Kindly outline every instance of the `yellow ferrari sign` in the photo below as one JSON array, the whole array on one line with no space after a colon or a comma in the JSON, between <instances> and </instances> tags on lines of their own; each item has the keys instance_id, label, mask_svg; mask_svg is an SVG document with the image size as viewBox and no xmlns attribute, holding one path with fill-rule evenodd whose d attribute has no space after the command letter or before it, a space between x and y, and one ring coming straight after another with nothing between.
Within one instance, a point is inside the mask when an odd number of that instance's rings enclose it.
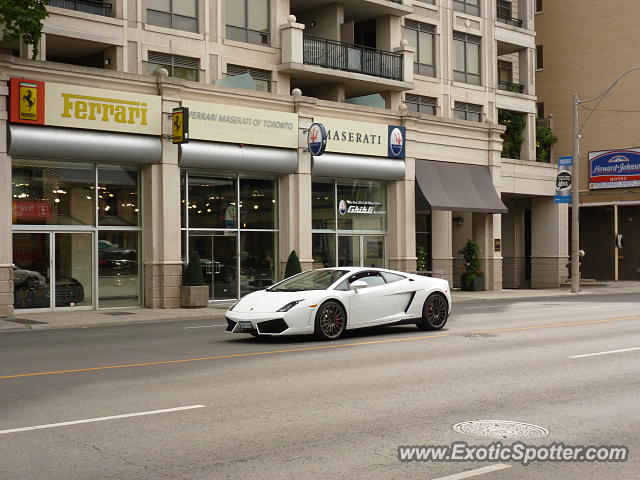
<instances>
[{"instance_id":1,"label":"yellow ferrari sign","mask_svg":"<svg viewBox=\"0 0 640 480\"><path fill-rule=\"evenodd\" d=\"M184 107L173 108L172 117L172 143L177 144L188 143L189 139L189 108Z\"/></svg>"}]
</instances>

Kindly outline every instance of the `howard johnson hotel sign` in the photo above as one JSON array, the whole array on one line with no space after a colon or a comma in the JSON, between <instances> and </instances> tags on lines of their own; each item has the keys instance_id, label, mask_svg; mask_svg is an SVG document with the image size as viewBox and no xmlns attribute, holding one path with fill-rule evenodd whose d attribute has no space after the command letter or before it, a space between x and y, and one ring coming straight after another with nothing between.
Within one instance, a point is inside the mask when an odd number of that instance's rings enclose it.
<instances>
[{"instance_id":1,"label":"howard johnson hotel sign","mask_svg":"<svg viewBox=\"0 0 640 480\"><path fill-rule=\"evenodd\" d=\"M589 189L621 188L634 187L640 187L640 148L592 152L589 153L590 174L589 181Z\"/></svg>"},{"instance_id":2,"label":"howard johnson hotel sign","mask_svg":"<svg viewBox=\"0 0 640 480\"><path fill-rule=\"evenodd\" d=\"M403 159L405 156L406 132L404 127L346 120L333 118L314 117L314 125L321 124L326 130L326 152L333 152Z\"/></svg>"}]
</instances>

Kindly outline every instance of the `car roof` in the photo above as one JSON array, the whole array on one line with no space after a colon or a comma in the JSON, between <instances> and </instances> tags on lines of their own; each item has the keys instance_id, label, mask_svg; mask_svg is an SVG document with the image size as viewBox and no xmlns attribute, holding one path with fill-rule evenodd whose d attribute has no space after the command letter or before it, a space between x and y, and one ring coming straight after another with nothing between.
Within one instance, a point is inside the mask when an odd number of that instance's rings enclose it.
<instances>
[{"instance_id":1,"label":"car roof","mask_svg":"<svg viewBox=\"0 0 640 480\"><path fill-rule=\"evenodd\" d=\"M326 270L347 271L351 272L368 271L374 271L387 272L407 275L407 273L393 271L393 270L386 269L375 267L364 267L346 266L344 267L331 267L320 269L321 270Z\"/></svg>"}]
</instances>

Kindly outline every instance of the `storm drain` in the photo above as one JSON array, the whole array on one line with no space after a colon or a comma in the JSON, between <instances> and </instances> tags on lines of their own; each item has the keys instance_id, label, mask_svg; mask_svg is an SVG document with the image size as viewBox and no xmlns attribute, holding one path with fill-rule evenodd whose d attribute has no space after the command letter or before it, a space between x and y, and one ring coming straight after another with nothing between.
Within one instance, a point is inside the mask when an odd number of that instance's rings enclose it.
<instances>
[{"instance_id":1,"label":"storm drain","mask_svg":"<svg viewBox=\"0 0 640 480\"><path fill-rule=\"evenodd\" d=\"M103 315L116 316L128 315L132 315L134 313L130 312L120 311L115 311L113 312L102 312Z\"/></svg>"},{"instance_id":2,"label":"storm drain","mask_svg":"<svg viewBox=\"0 0 640 480\"><path fill-rule=\"evenodd\" d=\"M21 324L25 325L29 325L46 324L46 322L38 321L29 319L15 318L5 318L3 319L9 322Z\"/></svg>"},{"instance_id":3,"label":"storm drain","mask_svg":"<svg viewBox=\"0 0 640 480\"><path fill-rule=\"evenodd\" d=\"M498 335L486 332L465 332L457 334L457 336L468 338L488 338L497 337Z\"/></svg>"},{"instance_id":4,"label":"storm drain","mask_svg":"<svg viewBox=\"0 0 640 480\"><path fill-rule=\"evenodd\" d=\"M549 431L543 427L531 424L511 421L495 420L480 420L476 421L467 421L454 424L453 429L457 432L466 435L494 439L511 439L515 440L543 438L549 435Z\"/></svg>"}]
</instances>

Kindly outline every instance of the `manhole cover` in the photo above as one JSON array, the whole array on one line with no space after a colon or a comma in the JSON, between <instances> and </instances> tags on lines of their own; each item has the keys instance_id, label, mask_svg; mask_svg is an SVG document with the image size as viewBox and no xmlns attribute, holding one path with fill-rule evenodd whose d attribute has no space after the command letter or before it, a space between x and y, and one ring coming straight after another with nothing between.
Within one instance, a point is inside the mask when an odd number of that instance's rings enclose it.
<instances>
[{"instance_id":1,"label":"manhole cover","mask_svg":"<svg viewBox=\"0 0 640 480\"><path fill-rule=\"evenodd\" d=\"M543 427L531 424L510 421L496 420L480 420L478 421L467 421L458 423L453 426L454 431L467 435L495 439L529 439L542 438L549 435L549 431Z\"/></svg>"},{"instance_id":2,"label":"manhole cover","mask_svg":"<svg viewBox=\"0 0 640 480\"><path fill-rule=\"evenodd\" d=\"M464 332L456 335L468 338L486 338L497 337L497 335L486 332Z\"/></svg>"}]
</instances>

